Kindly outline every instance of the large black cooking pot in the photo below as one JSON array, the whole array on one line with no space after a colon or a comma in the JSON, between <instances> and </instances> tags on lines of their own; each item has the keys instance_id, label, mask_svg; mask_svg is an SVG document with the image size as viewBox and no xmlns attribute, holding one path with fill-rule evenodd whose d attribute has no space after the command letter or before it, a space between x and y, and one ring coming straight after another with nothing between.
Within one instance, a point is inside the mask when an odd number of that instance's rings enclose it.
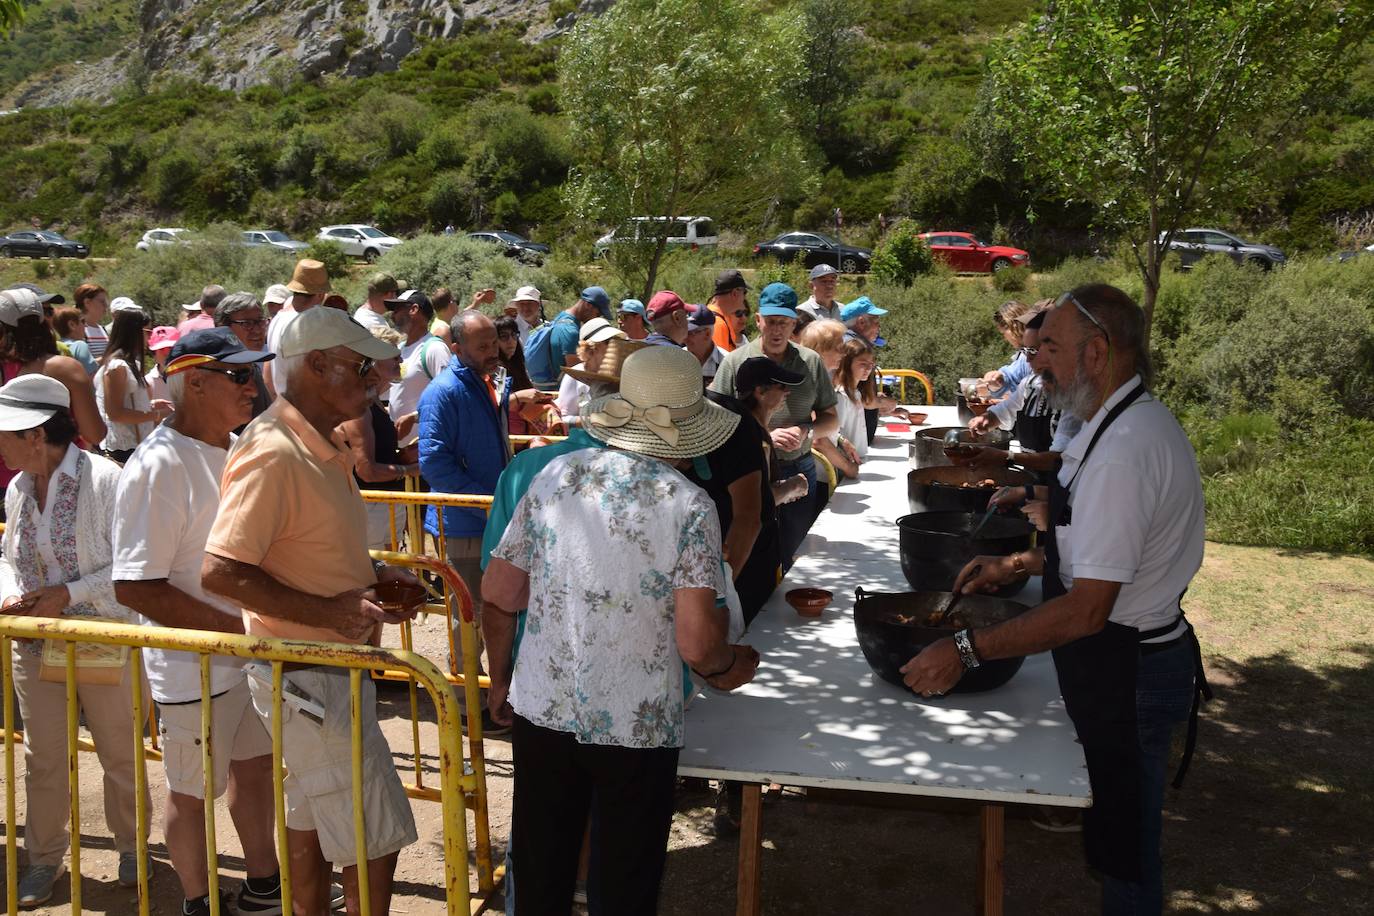
<instances>
[{"instance_id":1,"label":"large black cooking pot","mask_svg":"<svg viewBox=\"0 0 1374 916\"><path fill-rule=\"evenodd\" d=\"M1035 484L1034 476L1027 472L1005 468L979 469L952 466L922 468L908 472L908 489L910 512L940 511L984 512L992 495L1001 487ZM994 481L991 485L981 485L988 480Z\"/></svg>"},{"instance_id":2,"label":"large black cooking pot","mask_svg":"<svg viewBox=\"0 0 1374 916\"><path fill-rule=\"evenodd\" d=\"M910 463L913 468L938 467L951 466L952 462L944 454L943 445L944 435L951 430L957 430L960 434L959 438L961 442L989 445L998 448L1007 448L1012 438L1011 431L995 429L976 436L964 427L932 427L917 431L910 445Z\"/></svg>"},{"instance_id":3,"label":"large black cooking pot","mask_svg":"<svg viewBox=\"0 0 1374 916\"><path fill-rule=\"evenodd\" d=\"M900 555L903 574L916 591L951 591L958 574L969 561L980 555L1006 556L1031 547L1033 528L1024 518L996 515L988 518L975 539L971 536L983 521L983 513L947 512L912 513L898 519ZM1007 599L1020 591L1026 583L1019 581L999 588L993 595Z\"/></svg>"},{"instance_id":4,"label":"large black cooking pot","mask_svg":"<svg viewBox=\"0 0 1374 916\"><path fill-rule=\"evenodd\" d=\"M965 627L983 627L1012 618L1027 609L1024 604L983 595L964 595L950 618L939 627L929 626L948 605L953 596L949 592L925 591L898 593L867 593L860 587L856 592L854 618L857 637L866 660L878 676L891 683L904 686L899 668L930 644ZM969 693L993 689L1006 683L1021 668L1024 658L1018 657L986 661L977 668L965 671L951 693Z\"/></svg>"}]
</instances>

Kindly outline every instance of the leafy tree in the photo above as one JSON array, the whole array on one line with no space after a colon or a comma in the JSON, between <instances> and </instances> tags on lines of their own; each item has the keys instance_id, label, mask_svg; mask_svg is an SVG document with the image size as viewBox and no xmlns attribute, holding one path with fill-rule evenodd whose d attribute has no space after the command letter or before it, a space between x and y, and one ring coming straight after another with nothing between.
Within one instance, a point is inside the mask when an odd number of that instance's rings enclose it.
<instances>
[{"instance_id":1,"label":"leafy tree","mask_svg":"<svg viewBox=\"0 0 1374 916\"><path fill-rule=\"evenodd\" d=\"M621 0L602 16L579 21L559 58L560 103L570 122L575 157L567 190L570 207L581 217L615 224L629 215L662 216L707 215L719 218L762 212L770 201L797 193L812 176L797 129L788 90L802 80L803 22L794 11L766 14L760 0ZM664 251L669 220L664 219L654 244L646 246L643 296L650 295Z\"/></svg>"},{"instance_id":2,"label":"leafy tree","mask_svg":"<svg viewBox=\"0 0 1374 916\"><path fill-rule=\"evenodd\" d=\"M857 25L854 5L846 0L806 0L800 5L806 28L805 63L802 91L811 108L809 125L818 141L824 143L838 139L839 119L836 114L848 106L860 83L857 66L862 44Z\"/></svg>"},{"instance_id":3,"label":"leafy tree","mask_svg":"<svg viewBox=\"0 0 1374 916\"><path fill-rule=\"evenodd\" d=\"M8 36L21 24L24 18L24 5L23 0L0 0L0 36Z\"/></svg>"},{"instance_id":4,"label":"leafy tree","mask_svg":"<svg viewBox=\"0 0 1374 916\"><path fill-rule=\"evenodd\" d=\"M1092 203L1101 221L1130 240L1144 284L1143 308L1152 321L1167 241L1191 214L1231 205L1260 172L1275 146L1339 78L1349 53L1370 34L1374 1L1356 0L1343 4L1315 0L1056 0L1041 18L1015 29L991 51L985 110L1013 138L1029 171L1068 199Z\"/></svg>"},{"instance_id":5,"label":"leafy tree","mask_svg":"<svg viewBox=\"0 0 1374 916\"><path fill-rule=\"evenodd\" d=\"M919 236L919 228L909 220L901 220L885 238L874 254L872 262L872 273L876 281L909 288L918 276L928 273L933 265L932 253L926 243Z\"/></svg>"}]
</instances>

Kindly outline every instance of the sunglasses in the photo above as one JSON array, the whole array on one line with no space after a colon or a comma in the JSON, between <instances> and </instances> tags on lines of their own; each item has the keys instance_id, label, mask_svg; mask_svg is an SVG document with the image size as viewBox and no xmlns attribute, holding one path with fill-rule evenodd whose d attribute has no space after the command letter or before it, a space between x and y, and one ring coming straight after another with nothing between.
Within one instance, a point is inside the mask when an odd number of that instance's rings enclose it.
<instances>
[{"instance_id":1,"label":"sunglasses","mask_svg":"<svg viewBox=\"0 0 1374 916\"><path fill-rule=\"evenodd\" d=\"M270 322L265 318L256 318L252 319L230 319L227 323L231 325L238 325L247 328L260 328L265 326Z\"/></svg>"},{"instance_id":2,"label":"sunglasses","mask_svg":"<svg viewBox=\"0 0 1374 916\"><path fill-rule=\"evenodd\" d=\"M376 360L364 357L360 362L356 362L336 356L329 357L345 364L353 365L357 367L357 373L360 378L366 378L376 364Z\"/></svg>"},{"instance_id":3,"label":"sunglasses","mask_svg":"<svg viewBox=\"0 0 1374 916\"><path fill-rule=\"evenodd\" d=\"M732 314L734 317L741 318L747 317L750 313L749 309L738 309L740 310L735 310Z\"/></svg>"},{"instance_id":4,"label":"sunglasses","mask_svg":"<svg viewBox=\"0 0 1374 916\"><path fill-rule=\"evenodd\" d=\"M253 378L253 370L249 367L244 367L236 369L226 369L208 366L195 366L196 369L203 371L211 372L229 377L234 384L239 385L244 385L250 382Z\"/></svg>"},{"instance_id":5,"label":"sunglasses","mask_svg":"<svg viewBox=\"0 0 1374 916\"><path fill-rule=\"evenodd\" d=\"M1060 295L1055 301L1055 307L1059 307L1067 303L1072 303L1083 316L1103 334L1104 338L1110 343L1110 336L1105 326L1088 311L1076 298L1070 290Z\"/></svg>"}]
</instances>

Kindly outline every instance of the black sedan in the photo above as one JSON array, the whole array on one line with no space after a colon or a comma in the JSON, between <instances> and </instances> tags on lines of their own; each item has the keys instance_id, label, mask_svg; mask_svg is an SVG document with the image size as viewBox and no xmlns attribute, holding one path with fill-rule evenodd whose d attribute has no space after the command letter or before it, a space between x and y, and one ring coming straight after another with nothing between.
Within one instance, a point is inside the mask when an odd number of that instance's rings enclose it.
<instances>
[{"instance_id":1,"label":"black sedan","mask_svg":"<svg viewBox=\"0 0 1374 916\"><path fill-rule=\"evenodd\" d=\"M825 234L812 232L789 232L755 245L753 251L754 255L771 256L784 263L800 260L808 268L821 264L828 264L845 273L861 273L870 270L872 253L870 249L844 245Z\"/></svg>"},{"instance_id":2,"label":"black sedan","mask_svg":"<svg viewBox=\"0 0 1374 916\"><path fill-rule=\"evenodd\" d=\"M502 247L506 256L537 265L541 265L545 256L551 253L548 245L533 242L514 233L502 230L468 232L466 237Z\"/></svg>"},{"instance_id":3,"label":"black sedan","mask_svg":"<svg viewBox=\"0 0 1374 916\"><path fill-rule=\"evenodd\" d=\"M60 258L65 257L86 258L90 253L87 245L64 237L58 233L49 231L19 230L0 238L0 257Z\"/></svg>"}]
</instances>

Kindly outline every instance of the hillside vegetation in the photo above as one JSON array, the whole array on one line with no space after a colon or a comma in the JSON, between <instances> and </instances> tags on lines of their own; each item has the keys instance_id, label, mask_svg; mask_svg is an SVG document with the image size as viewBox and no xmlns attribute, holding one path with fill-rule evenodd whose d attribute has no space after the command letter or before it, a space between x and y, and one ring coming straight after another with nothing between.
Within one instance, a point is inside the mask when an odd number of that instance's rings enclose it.
<instances>
[{"instance_id":1,"label":"hillside vegetation","mask_svg":"<svg viewBox=\"0 0 1374 916\"><path fill-rule=\"evenodd\" d=\"M570 220L561 190L573 157L559 103L556 64L562 38L536 44L526 41L526 24L470 20L456 39L429 39L394 72L353 80L329 76L307 83L282 72L271 83L236 94L154 74L129 84L112 105L29 110L0 118L0 167L11 193L0 196L0 227L40 223L89 239L97 255L115 253L150 225L202 225L221 220L280 228L310 237L322 222L373 221L394 232L501 225L584 250L597 229ZM811 96L815 118L807 137L820 191L803 200L785 200L732 215L727 227L737 244L778 228L827 226L836 205L844 210L846 239L871 241L877 215L910 215L923 225L968 228L1028 246L1040 264L1112 244L1091 232L1091 212L1050 199L1025 180L971 115L977 104L988 42L1035 12L1036 4L1019 0L967 4L946 0L797 0L812 24L809 63L816 77L797 90ZM1296 250L1324 250L1374 234L1374 54L1367 45L1345 88L1303 124L1295 141L1272 157L1270 176L1230 212L1204 215ZM0 84L75 55L94 55L127 35L120 23L132 15L130 2L86 6L84 0L50 0L35 4L1 57Z\"/></svg>"}]
</instances>

